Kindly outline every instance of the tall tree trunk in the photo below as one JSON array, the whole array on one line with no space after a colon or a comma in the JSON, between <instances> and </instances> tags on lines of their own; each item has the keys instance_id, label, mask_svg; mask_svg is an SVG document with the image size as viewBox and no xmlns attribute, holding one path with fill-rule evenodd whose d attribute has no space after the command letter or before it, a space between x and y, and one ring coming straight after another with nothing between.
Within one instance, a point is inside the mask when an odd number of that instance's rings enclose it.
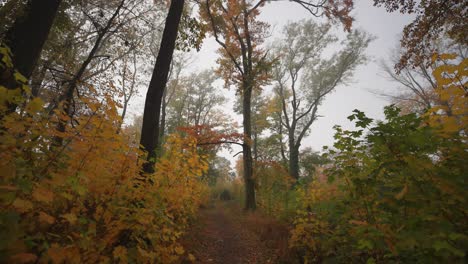
<instances>
[{"instance_id":1,"label":"tall tree trunk","mask_svg":"<svg viewBox=\"0 0 468 264\"><path fill-rule=\"evenodd\" d=\"M39 96L43 81L45 77L47 70L48 61L47 61L43 63L42 67L38 68L35 69L32 74L31 79L31 92L33 97L37 97Z\"/></svg>"},{"instance_id":2,"label":"tall tree trunk","mask_svg":"<svg viewBox=\"0 0 468 264\"><path fill-rule=\"evenodd\" d=\"M162 141L163 143L165 133L166 125L166 118L167 100L167 90L165 89L163 96L161 109L160 128L159 135L159 139L157 148L160 149L161 149Z\"/></svg>"},{"instance_id":3,"label":"tall tree trunk","mask_svg":"<svg viewBox=\"0 0 468 264\"><path fill-rule=\"evenodd\" d=\"M289 140L289 172L292 177L296 180L296 183L299 179L299 146L295 145L293 140ZM291 134L289 138L292 138Z\"/></svg>"},{"instance_id":4,"label":"tall tree trunk","mask_svg":"<svg viewBox=\"0 0 468 264\"><path fill-rule=\"evenodd\" d=\"M147 92L143 117L143 123L140 143L145 151L148 153L146 161L143 167L143 172L150 173L154 172L154 167L156 156L156 147L158 146L159 138L159 126L162 97L167 83L168 75L175 45L179 25L184 5L184 0L172 0L166 20L160 47L153 73Z\"/></svg>"},{"instance_id":5,"label":"tall tree trunk","mask_svg":"<svg viewBox=\"0 0 468 264\"><path fill-rule=\"evenodd\" d=\"M245 210L252 210L252 211L256 209L255 192L255 186L253 176L253 163L251 147L252 142L251 115L251 107L252 85L249 83L245 83L243 91L243 123L244 133L243 152L244 174L245 187L246 191L246 195Z\"/></svg>"},{"instance_id":6,"label":"tall tree trunk","mask_svg":"<svg viewBox=\"0 0 468 264\"><path fill-rule=\"evenodd\" d=\"M256 163L258 160L258 138L257 129L258 128L254 127L253 131L253 159Z\"/></svg>"},{"instance_id":7,"label":"tall tree trunk","mask_svg":"<svg viewBox=\"0 0 468 264\"><path fill-rule=\"evenodd\" d=\"M13 54L13 58L14 64L18 71L27 78L31 76L53 23L55 17L57 13L61 0L29 0L27 6L24 16L17 18L13 25L6 34L5 40L6 44L10 47Z\"/></svg>"},{"instance_id":8,"label":"tall tree trunk","mask_svg":"<svg viewBox=\"0 0 468 264\"><path fill-rule=\"evenodd\" d=\"M25 15L17 18L10 29L6 33L3 42L10 47L13 54L13 63L16 69L28 79L30 78L39 57L52 25L60 4L62 0L29 0L25 11ZM8 89L16 89L18 86L14 76L14 72L7 69L1 69L0 74L0 84ZM15 112L17 105L12 102L7 105L7 113Z\"/></svg>"}]
</instances>

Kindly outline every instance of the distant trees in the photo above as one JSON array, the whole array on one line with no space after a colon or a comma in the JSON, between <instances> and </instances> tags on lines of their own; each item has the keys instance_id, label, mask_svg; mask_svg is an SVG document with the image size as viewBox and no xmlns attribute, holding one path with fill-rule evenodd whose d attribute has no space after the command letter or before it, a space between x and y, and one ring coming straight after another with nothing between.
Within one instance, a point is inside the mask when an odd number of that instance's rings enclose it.
<instances>
[{"instance_id":1,"label":"distant trees","mask_svg":"<svg viewBox=\"0 0 468 264\"><path fill-rule=\"evenodd\" d=\"M208 183L210 185L214 185L218 182L225 182L230 180L231 162L227 159L226 158L217 156L213 159L208 168L208 170L204 176L203 177Z\"/></svg>"},{"instance_id":2,"label":"distant trees","mask_svg":"<svg viewBox=\"0 0 468 264\"><path fill-rule=\"evenodd\" d=\"M273 55L278 61L273 68L274 89L280 107L278 115L281 123L287 136L289 172L294 179L299 180L299 150L303 138L307 135L312 124L317 120L319 107L327 95L334 91L336 87L345 84L351 77L356 67L365 62L364 52L371 39L365 32L354 30L348 34L342 49L328 57L324 56L325 50L338 42L338 38L330 33L331 25L327 24L319 25L310 20L288 24L284 29L284 36L275 47Z\"/></svg>"},{"instance_id":3,"label":"distant trees","mask_svg":"<svg viewBox=\"0 0 468 264\"><path fill-rule=\"evenodd\" d=\"M167 118L166 116L167 133L175 132L177 127L184 126L191 126L210 125L215 126L224 125L227 118L220 111L218 107L225 103L227 99L216 86L217 76L210 70L206 70L199 72L195 72L185 77L181 77L178 81L177 87L172 87L171 92L172 98L167 104Z\"/></svg>"},{"instance_id":4,"label":"distant trees","mask_svg":"<svg viewBox=\"0 0 468 264\"><path fill-rule=\"evenodd\" d=\"M243 144L243 165L244 171L243 175L246 188L246 202L245 209L254 210L256 206L253 173L252 142L252 94L254 89L258 89L263 85L269 82L271 62L268 58L267 53L261 46L266 36L267 25L257 19L260 12L260 8L266 4L267 0L251 1L247 0L226 2L206 0L200 3L200 15L207 29L213 36L220 46L219 71L223 77L227 86L236 85L242 100L243 132L245 138ZM339 20L346 30L350 30L353 19L349 16L354 2L349 0L337 1L299 1L293 0L316 17L324 15L333 20Z\"/></svg>"}]
</instances>

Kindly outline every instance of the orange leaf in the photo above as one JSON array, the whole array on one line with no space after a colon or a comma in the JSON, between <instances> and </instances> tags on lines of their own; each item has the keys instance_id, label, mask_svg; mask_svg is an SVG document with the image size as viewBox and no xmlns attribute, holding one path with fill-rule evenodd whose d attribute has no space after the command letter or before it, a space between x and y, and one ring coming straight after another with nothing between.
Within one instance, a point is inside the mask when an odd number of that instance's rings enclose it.
<instances>
[{"instance_id":1,"label":"orange leaf","mask_svg":"<svg viewBox=\"0 0 468 264\"><path fill-rule=\"evenodd\" d=\"M66 257L64 253L64 249L58 246L60 245L57 244L52 244L51 248L48 249L47 254L50 258L52 261L52 263L62 263L65 261Z\"/></svg>"},{"instance_id":2,"label":"orange leaf","mask_svg":"<svg viewBox=\"0 0 468 264\"><path fill-rule=\"evenodd\" d=\"M38 201L48 203L52 201L53 199L53 193L41 187L36 187L38 188L35 188L32 194L33 198Z\"/></svg>"},{"instance_id":3,"label":"orange leaf","mask_svg":"<svg viewBox=\"0 0 468 264\"><path fill-rule=\"evenodd\" d=\"M33 206L33 205L30 201L24 200L18 198L13 202L12 206L18 210L18 211L22 213L32 210Z\"/></svg>"}]
</instances>

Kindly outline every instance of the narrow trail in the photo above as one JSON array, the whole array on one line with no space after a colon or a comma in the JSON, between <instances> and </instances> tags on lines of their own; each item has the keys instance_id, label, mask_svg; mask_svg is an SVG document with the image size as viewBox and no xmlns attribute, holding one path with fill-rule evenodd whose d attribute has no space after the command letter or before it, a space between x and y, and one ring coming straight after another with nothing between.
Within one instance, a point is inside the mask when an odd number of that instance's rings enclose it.
<instances>
[{"instance_id":1,"label":"narrow trail","mask_svg":"<svg viewBox=\"0 0 468 264\"><path fill-rule=\"evenodd\" d=\"M195 263L217 263L228 264L261 263L278 263L279 256L281 253L281 239L277 239L268 234L277 231L260 219L252 214L247 214L243 212L236 206L229 202L216 204L213 208L202 209L198 220L188 236L184 239L183 244L187 251L194 255L196 259ZM262 224L262 228L258 227Z\"/></svg>"}]
</instances>

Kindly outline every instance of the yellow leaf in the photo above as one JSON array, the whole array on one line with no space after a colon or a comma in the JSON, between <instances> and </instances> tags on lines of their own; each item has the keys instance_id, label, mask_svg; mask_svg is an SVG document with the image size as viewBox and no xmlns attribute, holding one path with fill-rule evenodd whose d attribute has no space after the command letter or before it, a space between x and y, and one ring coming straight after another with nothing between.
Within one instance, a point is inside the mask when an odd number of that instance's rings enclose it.
<instances>
[{"instance_id":1,"label":"yellow leaf","mask_svg":"<svg viewBox=\"0 0 468 264\"><path fill-rule=\"evenodd\" d=\"M41 187L36 187L38 188L35 188L32 194L33 198L38 201L48 203L52 201L53 199L53 193Z\"/></svg>"},{"instance_id":2,"label":"yellow leaf","mask_svg":"<svg viewBox=\"0 0 468 264\"><path fill-rule=\"evenodd\" d=\"M39 111L43 108L43 102L41 98L37 97L33 99L28 103L27 109L28 113L35 113Z\"/></svg>"},{"instance_id":3,"label":"yellow leaf","mask_svg":"<svg viewBox=\"0 0 468 264\"><path fill-rule=\"evenodd\" d=\"M54 217L49 215L49 214L42 212L40 212L39 215L39 221L45 223L49 224L53 224L55 222L55 218Z\"/></svg>"},{"instance_id":4,"label":"yellow leaf","mask_svg":"<svg viewBox=\"0 0 468 264\"><path fill-rule=\"evenodd\" d=\"M35 263L37 259L37 256L33 254L29 253L21 253L14 255L10 258L12 264L13 263Z\"/></svg>"},{"instance_id":5,"label":"yellow leaf","mask_svg":"<svg viewBox=\"0 0 468 264\"><path fill-rule=\"evenodd\" d=\"M185 252L183 248L184 247L178 246L176 246L175 248L175 252L179 255L185 254L183 253Z\"/></svg>"},{"instance_id":6,"label":"yellow leaf","mask_svg":"<svg viewBox=\"0 0 468 264\"><path fill-rule=\"evenodd\" d=\"M66 213L68 214L63 214L61 217L67 220L69 223L74 224L75 224L77 220L77 216L75 214L71 213Z\"/></svg>"},{"instance_id":7,"label":"yellow leaf","mask_svg":"<svg viewBox=\"0 0 468 264\"><path fill-rule=\"evenodd\" d=\"M33 206L33 205L30 201L24 200L17 198L13 203L13 207L17 209L18 211L22 213L32 210Z\"/></svg>"},{"instance_id":8,"label":"yellow leaf","mask_svg":"<svg viewBox=\"0 0 468 264\"><path fill-rule=\"evenodd\" d=\"M444 130L449 133L458 132L460 128L455 117L449 116L444 119Z\"/></svg>"},{"instance_id":9,"label":"yellow leaf","mask_svg":"<svg viewBox=\"0 0 468 264\"><path fill-rule=\"evenodd\" d=\"M188 254L188 258L191 262L195 262L196 258L195 259L194 255L190 254Z\"/></svg>"},{"instance_id":10,"label":"yellow leaf","mask_svg":"<svg viewBox=\"0 0 468 264\"><path fill-rule=\"evenodd\" d=\"M122 262L120 263L128 263L127 254L127 249L125 247L121 246L118 246L114 248L113 255L115 259L118 259Z\"/></svg>"},{"instance_id":11,"label":"yellow leaf","mask_svg":"<svg viewBox=\"0 0 468 264\"><path fill-rule=\"evenodd\" d=\"M27 83L28 81L28 79L23 75L17 71L15 71L14 76L15 80L22 83Z\"/></svg>"}]
</instances>

